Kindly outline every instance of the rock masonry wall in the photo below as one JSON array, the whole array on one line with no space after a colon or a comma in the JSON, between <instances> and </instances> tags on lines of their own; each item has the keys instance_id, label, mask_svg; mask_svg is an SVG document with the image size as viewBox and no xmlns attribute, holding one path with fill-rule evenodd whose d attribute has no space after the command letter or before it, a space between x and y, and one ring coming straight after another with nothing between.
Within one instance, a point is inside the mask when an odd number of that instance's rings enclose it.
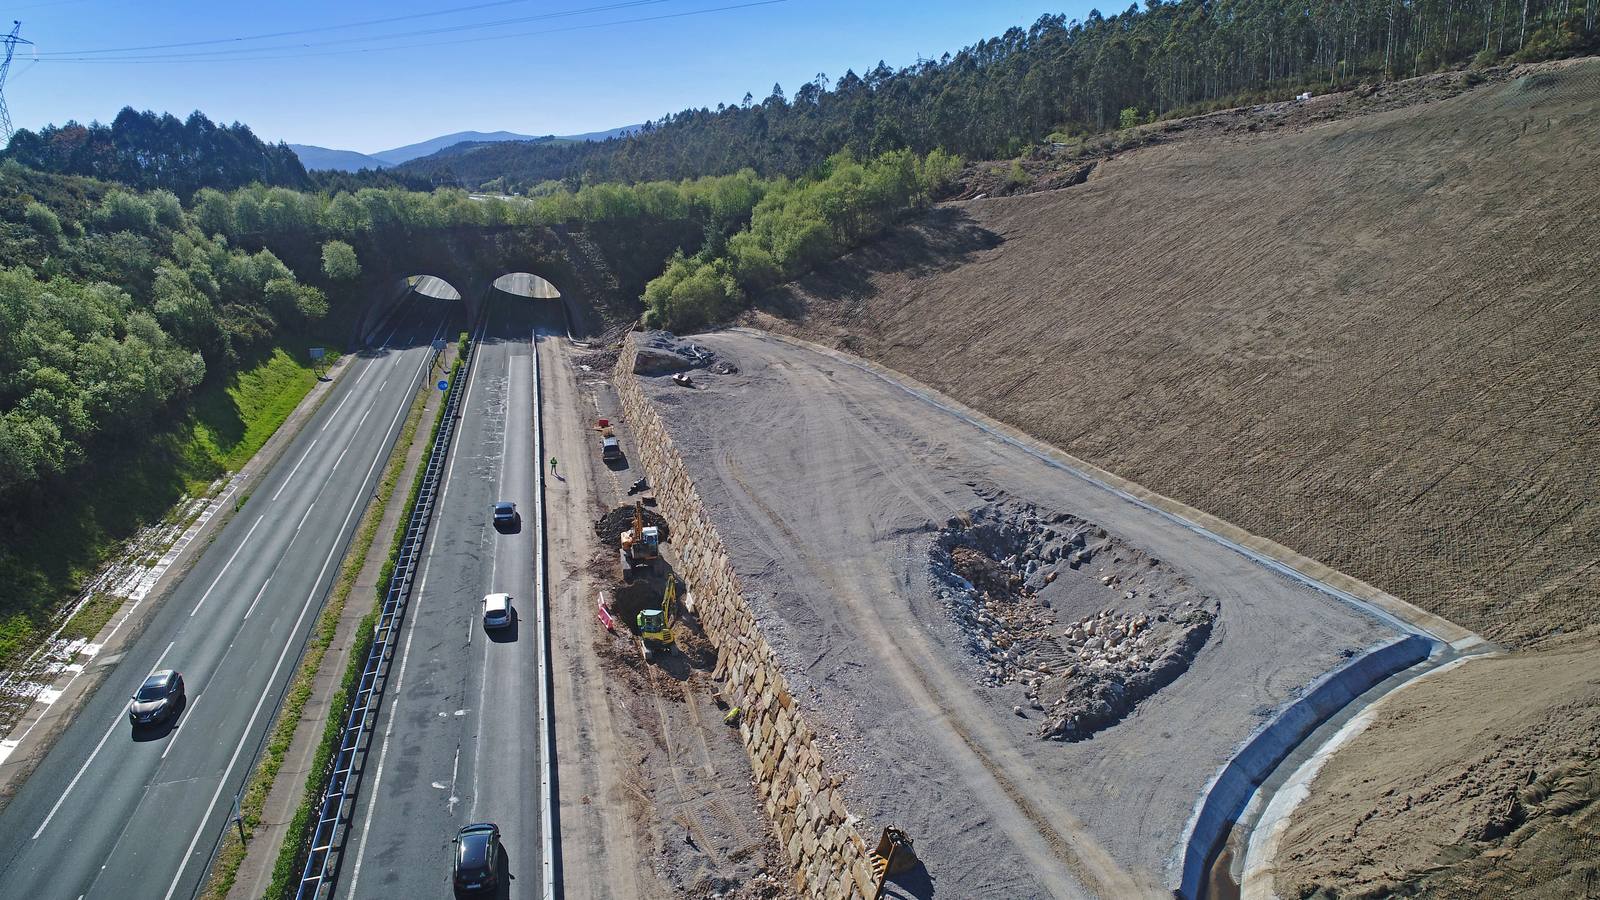
<instances>
[{"instance_id":1,"label":"rock masonry wall","mask_svg":"<svg viewBox=\"0 0 1600 900\"><path fill-rule=\"evenodd\" d=\"M739 731L751 762L758 791L794 871L794 886L802 895L820 900L863 900L873 895L873 875L868 848L846 807L838 778L827 775L824 757L743 594L739 578L664 425L633 372L637 347L630 333L615 367L614 384L662 513L667 518L680 574L693 596L696 615L719 655L714 675L722 681L730 701L744 709Z\"/></svg>"}]
</instances>

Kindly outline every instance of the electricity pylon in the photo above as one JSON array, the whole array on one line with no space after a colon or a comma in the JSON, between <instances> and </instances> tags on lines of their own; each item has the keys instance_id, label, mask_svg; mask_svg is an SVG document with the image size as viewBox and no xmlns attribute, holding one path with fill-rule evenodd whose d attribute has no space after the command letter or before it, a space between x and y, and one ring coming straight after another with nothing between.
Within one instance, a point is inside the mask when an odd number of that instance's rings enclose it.
<instances>
[{"instance_id":1,"label":"electricity pylon","mask_svg":"<svg viewBox=\"0 0 1600 900\"><path fill-rule=\"evenodd\" d=\"M4 48L4 61L0 65L0 139L4 144L8 144L13 134L13 127L4 96L4 85L17 44L30 44L34 43L19 37L20 21L14 21L13 28L3 40Z\"/></svg>"}]
</instances>

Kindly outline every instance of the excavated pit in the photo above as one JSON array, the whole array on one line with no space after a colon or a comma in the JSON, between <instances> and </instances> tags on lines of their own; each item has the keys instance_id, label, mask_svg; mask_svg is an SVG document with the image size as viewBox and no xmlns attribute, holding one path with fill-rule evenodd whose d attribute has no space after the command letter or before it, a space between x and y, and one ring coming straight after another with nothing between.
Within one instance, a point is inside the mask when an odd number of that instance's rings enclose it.
<instances>
[{"instance_id":1,"label":"excavated pit","mask_svg":"<svg viewBox=\"0 0 1600 900\"><path fill-rule=\"evenodd\" d=\"M982 668L981 682L991 687L1022 684L1028 708L1043 714L1037 734L1046 739L1078 742L1122 720L1142 701L1183 675L1209 638L1220 607L1169 566L1085 520L1066 514L1050 514L1020 500L1000 499L948 520L929 549L935 593L968 638L967 648Z\"/></svg>"}]
</instances>

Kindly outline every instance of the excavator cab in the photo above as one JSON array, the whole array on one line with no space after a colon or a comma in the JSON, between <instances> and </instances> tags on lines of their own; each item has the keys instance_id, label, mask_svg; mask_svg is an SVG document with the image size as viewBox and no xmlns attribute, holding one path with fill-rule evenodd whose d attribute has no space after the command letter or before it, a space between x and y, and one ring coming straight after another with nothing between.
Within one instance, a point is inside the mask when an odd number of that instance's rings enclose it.
<instances>
[{"instance_id":1,"label":"excavator cab","mask_svg":"<svg viewBox=\"0 0 1600 900\"><path fill-rule=\"evenodd\" d=\"M644 609L635 617L640 636L642 655L647 662L653 661L658 653L671 650L675 645L671 629L670 615L676 596L676 579L669 575L661 609Z\"/></svg>"}]
</instances>

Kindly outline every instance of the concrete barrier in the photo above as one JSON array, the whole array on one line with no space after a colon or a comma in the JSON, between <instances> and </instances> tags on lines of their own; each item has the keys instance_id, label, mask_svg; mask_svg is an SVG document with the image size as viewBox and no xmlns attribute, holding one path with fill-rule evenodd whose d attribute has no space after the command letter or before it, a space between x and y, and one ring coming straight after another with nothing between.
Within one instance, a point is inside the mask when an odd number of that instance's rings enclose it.
<instances>
[{"instance_id":1,"label":"concrete barrier","mask_svg":"<svg viewBox=\"0 0 1600 900\"><path fill-rule=\"evenodd\" d=\"M1299 698L1252 734L1213 778L1197 803L1178 849L1181 858L1181 874L1176 892L1182 899L1199 897L1210 857L1258 787L1285 756L1317 727L1364 692L1390 676L1428 658L1442 644L1418 634L1409 634L1374 648L1313 682Z\"/></svg>"}]
</instances>

